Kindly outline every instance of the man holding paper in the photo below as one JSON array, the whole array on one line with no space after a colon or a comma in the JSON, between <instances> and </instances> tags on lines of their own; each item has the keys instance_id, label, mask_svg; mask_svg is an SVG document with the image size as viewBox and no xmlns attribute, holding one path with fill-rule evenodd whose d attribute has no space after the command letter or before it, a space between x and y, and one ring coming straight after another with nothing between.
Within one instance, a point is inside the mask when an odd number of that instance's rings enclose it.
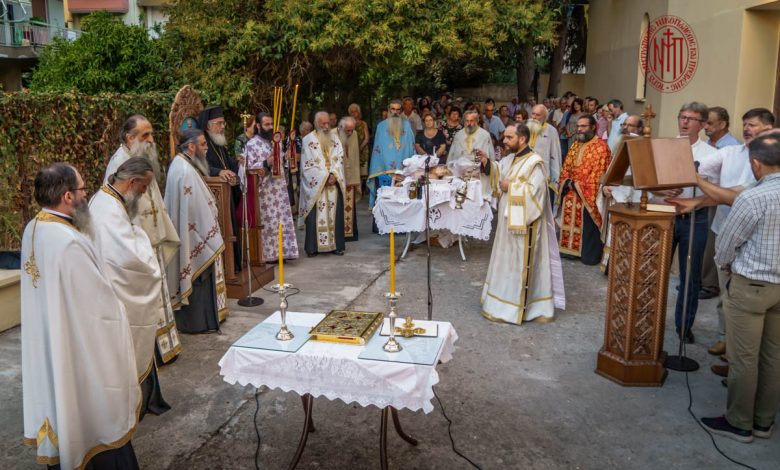
<instances>
[{"instance_id":1,"label":"man holding paper","mask_svg":"<svg viewBox=\"0 0 780 470\"><path fill-rule=\"evenodd\" d=\"M552 322L555 308L565 308L561 266L547 187L548 178L543 159L528 146L531 131L523 124L509 125L504 132L504 144L510 154L497 163L500 171L499 186L501 192L498 208L498 223L488 271L482 294L482 314L490 320L519 324L526 321Z\"/></svg>"}]
</instances>

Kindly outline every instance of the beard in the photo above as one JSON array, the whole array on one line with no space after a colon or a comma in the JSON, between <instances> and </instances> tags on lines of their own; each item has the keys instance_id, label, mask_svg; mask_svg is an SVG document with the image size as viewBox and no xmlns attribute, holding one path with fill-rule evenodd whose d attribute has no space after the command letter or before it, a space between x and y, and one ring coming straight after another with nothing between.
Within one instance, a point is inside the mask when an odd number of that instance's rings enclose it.
<instances>
[{"instance_id":1,"label":"beard","mask_svg":"<svg viewBox=\"0 0 780 470\"><path fill-rule=\"evenodd\" d=\"M464 127L464 128L467 134L473 134L478 130L479 126L478 125L474 125L472 126L468 125Z\"/></svg>"},{"instance_id":2,"label":"beard","mask_svg":"<svg viewBox=\"0 0 780 470\"><path fill-rule=\"evenodd\" d=\"M593 139L595 135L595 131L590 130L583 133L577 133L576 136L576 140L579 142L587 142Z\"/></svg>"},{"instance_id":3,"label":"beard","mask_svg":"<svg viewBox=\"0 0 780 470\"><path fill-rule=\"evenodd\" d=\"M537 136L541 133L543 126L540 122L534 119L529 119L525 121L525 124L528 128L531 134L532 135Z\"/></svg>"},{"instance_id":4,"label":"beard","mask_svg":"<svg viewBox=\"0 0 780 470\"><path fill-rule=\"evenodd\" d=\"M402 130L403 122L402 118L399 116L391 116L387 118L387 130L388 134L392 136L396 135L400 135Z\"/></svg>"},{"instance_id":5,"label":"beard","mask_svg":"<svg viewBox=\"0 0 780 470\"><path fill-rule=\"evenodd\" d=\"M225 147L227 146L227 141L225 136L224 133L217 133L209 131L207 133L209 137L209 138L214 144L218 146Z\"/></svg>"},{"instance_id":6,"label":"beard","mask_svg":"<svg viewBox=\"0 0 780 470\"><path fill-rule=\"evenodd\" d=\"M74 206L74 211L72 215L72 221L74 226L82 233L88 236L89 238L93 238L93 234L91 218L88 201L84 198Z\"/></svg>"},{"instance_id":7,"label":"beard","mask_svg":"<svg viewBox=\"0 0 780 470\"><path fill-rule=\"evenodd\" d=\"M324 148L330 148L332 145L331 132L328 130L318 129L316 132L317 139Z\"/></svg>"},{"instance_id":8,"label":"beard","mask_svg":"<svg viewBox=\"0 0 780 470\"><path fill-rule=\"evenodd\" d=\"M258 133L261 138L268 141L271 141L273 137L273 130L266 130L261 128L261 129Z\"/></svg>"},{"instance_id":9,"label":"beard","mask_svg":"<svg viewBox=\"0 0 780 470\"><path fill-rule=\"evenodd\" d=\"M206 157L205 153L201 152L201 151L197 149L192 159L193 162L196 166L205 176L209 176L209 166Z\"/></svg>"},{"instance_id":10,"label":"beard","mask_svg":"<svg viewBox=\"0 0 780 470\"><path fill-rule=\"evenodd\" d=\"M138 212L139 204L141 197L141 195L131 188L130 189L127 194L123 194L124 200L130 220L134 220Z\"/></svg>"},{"instance_id":11,"label":"beard","mask_svg":"<svg viewBox=\"0 0 780 470\"><path fill-rule=\"evenodd\" d=\"M134 141L132 145L128 148L130 157L146 157L152 166L155 180L160 184L161 174L158 151L157 146L153 143L148 142Z\"/></svg>"}]
</instances>

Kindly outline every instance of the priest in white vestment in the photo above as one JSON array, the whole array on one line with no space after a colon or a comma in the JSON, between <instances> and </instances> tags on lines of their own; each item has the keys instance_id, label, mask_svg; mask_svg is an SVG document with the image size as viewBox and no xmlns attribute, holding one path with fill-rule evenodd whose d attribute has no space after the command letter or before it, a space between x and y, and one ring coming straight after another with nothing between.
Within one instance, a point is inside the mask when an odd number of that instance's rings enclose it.
<instances>
[{"instance_id":1,"label":"priest in white vestment","mask_svg":"<svg viewBox=\"0 0 780 470\"><path fill-rule=\"evenodd\" d=\"M340 120L338 132L344 153L343 161L345 182L346 190L344 199L345 237L345 241L358 241L357 211L356 204L360 200L361 192L360 161L360 148L358 139L358 135L355 131L357 123L355 119L348 115Z\"/></svg>"},{"instance_id":2,"label":"priest in white vestment","mask_svg":"<svg viewBox=\"0 0 780 470\"><path fill-rule=\"evenodd\" d=\"M158 363L165 364L173 361L181 351L181 345L177 331L169 293L166 269L168 264L178 252L179 237L167 212L159 186L161 174L156 144L153 139L153 129L151 124L143 115L133 115L126 120L121 131L121 144L109 161L103 183L108 182L108 177L116 171L120 165L132 157L146 157L154 169L155 177L148 189L138 200L138 212L132 221L145 231L155 251L155 255L161 272L162 279L157 304L154 309L157 313L157 331L155 345Z\"/></svg>"},{"instance_id":3,"label":"priest in white vestment","mask_svg":"<svg viewBox=\"0 0 780 470\"><path fill-rule=\"evenodd\" d=\"M197 129L187 129L181 133L179 152L173 159L168 170L165 197L166 208L181 238L181 243L178 253L168 266L167 273L172 305L175 311L177 328L184 333L200 333L219 330L219 322L225 319L228 313L225 282L222 264L222 254L225 248L219 225L219 215L215 199L203 178L208 172L208 163L205 158L207 146L203 132Z\"/></svg>"},{"instance_id":4,"label":"priest in white vestment","mask_svg":"<svg viewBox=\"0 0 780 470\"><path fill-rule=\"evenodd\" d=\"M483 315L490 320L518 324L527 321L547 322L553 320L555 308L566 308L560 259L557 248L552 212L548 200L548 179L542 157L532 151L528 144L530 133L525 124L509 125L504 131L504 145L510 153L499 162L501 194L497 213L498 223L486 279L481 298Z\"/></svg>"},{"instance_id":5,"label":"priest in white vestment","mask_svg":"<svg viewBox=\"0 0 780 470\"><path fill-rule=\"evenodd\" d=\"M545 168L549 178L549 186L553 194L557 189L561 169L562 157L559 135L555 127L547 123L548 111L546 107L540 104L533 107L530 118L525 122L531 134L529 145L533 151L542 157L545 164ZM553 203L554 197L552 193L550 202Z\"/></svg>"},{"instance_id":6,"label":"priest in white vestment","mask_svg":"<svg viewBox=\"0 0 780 470\"><path fill-rule=\"evenodd\" d=\"M499 193L497 175L488 169L495 164L495 149L493 145L490 132L479 127L478 122L479 115L475 110L469 110L464 113L464 128L455 134L447 159L447 164L454 174L459 175L458 166L472 163L483 154L487 156L490 164L482 164L483 169L480 173L481 184L484 200L494 202Z\"/></svg>"},{"instance_id":7,"label":"priest in white vestment","mask_svg":"<svg viewBox=\"0 0 780 470\"><path fill-rule=\"evenodd\" d=\"M146 157L134 157L120 165L90 201L90 213L93 224L93 238L96 250L103 261L106 274L120 300L124 305L133 336L137 373L144 400L141 412L141 419L148 411L158 416L171 408L162 397L154 358L160 293L161 275L155 252L144 230L133 222L138 215L140 199L148 190L154 178L153 168Z\"/></svg>"},{"instance_id":8,"label":"priest in white vestment","mask_svg":"<svg viewBox=\"0 0 780 470\"><path fill-rule=\"evenodd\" d=\"M345 248L344 225L344 195L346 191L344 175L343 149L337 133L330 128L328 114L321 110L315 116L315 131L307 135L302 142L300 197L298 223L306 227L305 250L308 256L315 256L319 253L328 252L343 256Z\"/></svg>"},{"instance_id":9,"label":"priest in white vestment","mask_svg":"<svg viewBox=\"0 0 780 470\"><path fill-rule=\"evenodd\" d=\"M89 211L84 181L73 167L64 163L55 163L39 171L35 179L34 199L43 208L26 227L22 238L21 319L23 326L21 333L24 442L37 448L37 464L59 465L64 469L82 468L89 463L99 468L133 469L138 467L130 440L136 430L141 402L141 392L138 384L132 333L122 303L117 297L90 239Z\"/></svg>"}]
</instances>

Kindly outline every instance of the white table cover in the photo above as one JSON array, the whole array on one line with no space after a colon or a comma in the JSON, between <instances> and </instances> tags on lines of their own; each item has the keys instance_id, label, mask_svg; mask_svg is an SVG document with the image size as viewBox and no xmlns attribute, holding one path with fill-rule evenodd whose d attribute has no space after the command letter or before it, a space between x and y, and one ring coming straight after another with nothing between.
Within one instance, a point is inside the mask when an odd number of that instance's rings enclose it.
<instances>
[{"instance_id":1,"label":"white table cover","mask_svg":"<svg viewBox=\"0 0 780 470\"><path fill-rule=\"evenodd\" d=\"M437 195L432 197L430 211L430 229L435 230L446 229L454 234L489 241L493 214L488 202L483 200L481 196L481 183L477 180L469 181L468 196L461 209L455 209L455 197L453 188L449 200L443 200ZM425 230L425 215L426 209L425 194L422 199L404 200L392 199L378 197L373 211L379 234L387 234L393 226L395 233L421 232ZM436 186L443 185L439 182Z\"/></svg>"},{"instance_id":2,"label":"white table cover","mask_svg":"<svg viewBox=\"0 0 780 470\"><path fill-rule=\"evenodd\" d=\"M433 409L433 386L439 382L439 376L435 366L431 366L357 359L363 347L350 345L314 341L310 340L294 353L231 346L219 362L220 372L226 382L233 384L263 386L303 395L307 393L315 397L323 396L331 400L339 399L348 404L354 402L364 407L374 405L380 408L391 406L397 409L421 410L429 414ZM450 322L437 322L444 341L436 363L450 361L458 335ZM320 313L287 312L287 324L314 327L325 315ZM264 322L281 324L280 314L278 310Z\"/></svg>"}]
</instances>

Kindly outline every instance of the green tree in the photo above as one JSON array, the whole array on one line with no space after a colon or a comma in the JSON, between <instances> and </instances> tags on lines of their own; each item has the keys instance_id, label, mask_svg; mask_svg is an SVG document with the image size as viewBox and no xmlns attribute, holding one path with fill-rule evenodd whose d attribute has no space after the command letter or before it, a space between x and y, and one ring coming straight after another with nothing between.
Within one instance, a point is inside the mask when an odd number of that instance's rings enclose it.
<instances>
[{"instance_id":1,"label":"green tree","mask_svg":"<svg viewBox=\"0 0 780 470\"><path fill-rule=\"evenodd\" d=\"M150 38L146 29L140 25L126 25L119 19L105 12L97 12L83 19L83 32L79 38L73 41L57 38L45 48L32 75L31 89L38 91L53 91L76 90L89 94L108 92L143 92L170 88L171 76L166 67L160 46L160 41Z\"/></svg>"}]
</instances>

